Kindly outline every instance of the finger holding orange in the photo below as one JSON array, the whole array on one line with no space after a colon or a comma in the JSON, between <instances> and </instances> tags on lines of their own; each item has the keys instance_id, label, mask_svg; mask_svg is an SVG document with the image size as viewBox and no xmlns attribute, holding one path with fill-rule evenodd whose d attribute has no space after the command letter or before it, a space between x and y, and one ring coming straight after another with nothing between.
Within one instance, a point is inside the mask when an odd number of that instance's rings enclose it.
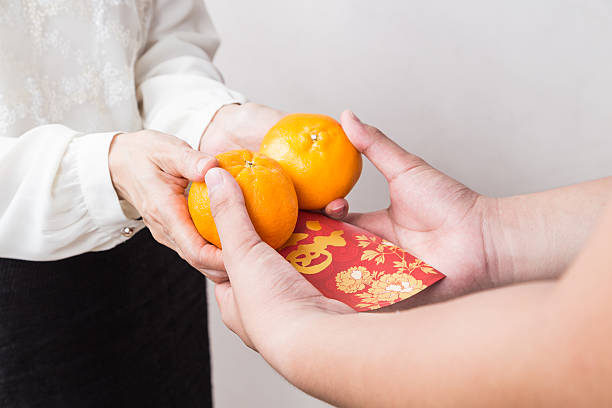
<instances>
[{"instance_id":1,"label":"finger holding orange","mask_svg":"<svg viewBox=\"0 0 612 408\"><path fill-rule=\"evenodd\" d=\"M246 208L255 229L265 243L276 249L284 244L289 238L294 230L298 214L298 202L296 193L291 179L277 162L263 155L246 150L234 150L216 156L220 167L226 170L235 178L243 193ZM207 188L205 182L194 182L191 186L188 197L188 205L190 214L197 230L205 239L221 249L221 244L211 211Z\"/></svg>"},{"instance_id":2,"label":"finger holding orange","mask_svg":"<svg viewBox=\"0 0 612 408\"><path fill-rule=\"evenodd\" d=\"M338 122L329 116L316 114L291 114L286 116L270 129L263 139L259 152L277 161L291 178L295 187L300 210L317 210L323 208L334 199L345 197L356 183L360 175L362 167L361 155L351 143Z\"/></svg>"}]
</instances>

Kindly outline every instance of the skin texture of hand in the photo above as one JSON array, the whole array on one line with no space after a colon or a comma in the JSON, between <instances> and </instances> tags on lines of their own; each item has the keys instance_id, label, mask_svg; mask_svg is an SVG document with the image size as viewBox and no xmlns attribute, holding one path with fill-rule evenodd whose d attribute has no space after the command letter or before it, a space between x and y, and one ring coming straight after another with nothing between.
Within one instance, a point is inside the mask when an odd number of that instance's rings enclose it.
<instances>
[{"instance_id":1,"label":"skin texture of hand","mask_svg":"<svg viewBox=\"0 0 612 408\"><path fill-rule=\"evenodd\" d=\"M245 149L255 151L259 150L262 139L271 127L277 123L287 113L266 106L248 102L243 105L232 104L224 106L218 111L202 137L200 145L200 150L213 156L230 150ZM348 202L342 197L329 203L324 210L325 215L338 219L345 217L348 213Z\"/></svg>"},{"instance_id":2,"label":"skin texture of hand","mask_svg":"<svg viewBox=\"0 0 612 408\"><path fill-rule=\"evenodd\" d=\"M244 205L244 200L239 187L229 173L219 168L213 168L206 173L206 182L209 189L212 212L218 229L223 249L223 258L231 281L216 285L215 292L224 323L233 331L250 347L255 349L265 355L275 356L274 350L283 344L283 335L290 335L293 330L299 330L303 322L311 317L317 317L321 314L338 314L351 313L351 309L340 302L326 298L297 272L284 258L260 239L253 227ZM273 332L280 336L269 336Z\"/></svg>"},{"instance_id":3,"label":"skin texture of hand","mask_svg":"<svg viewBox=\"0 0 612 408\"><path fill-rule=\"evenodd\" d=\"M351 214L344 220L374 233L396 244L445 273L448 277L420 295L402 302L395 308L403 308L442 300L494 286L489 270L484 236L485 218L488 212L489 200L430 166L420 158L405 151L376 128L363 124L351 111L345 111L341 117L341 123L353 145L369 159L388 180L391 203L388 209L366 214Z\"/></svg>"},{"instance_id":4,"label":"skin texture of hand","mask_svg":"<svg viewBox=\"0 0 612 408\"><path fill-rule=\"evenodd\" d=\"M228 280L221 258L221 251L204 240L196 230L189 215L185 193L189 180L202 181L207 170L217 164L216 160L209 155L195 150L178 138L157 132L145 130L133 133L120 134L115 137L109 150L109 167L112 181L120 198L126 200L137 209L156 240L174 250L195 268L215 282Z\"/></svg>"}]
</instances>

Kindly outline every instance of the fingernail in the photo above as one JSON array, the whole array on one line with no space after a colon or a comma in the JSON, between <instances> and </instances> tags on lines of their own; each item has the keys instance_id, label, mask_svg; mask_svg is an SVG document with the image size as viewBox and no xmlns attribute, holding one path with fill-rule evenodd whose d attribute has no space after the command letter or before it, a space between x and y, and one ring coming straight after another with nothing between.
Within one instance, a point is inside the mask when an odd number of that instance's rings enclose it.
<instances>
[{"instance_id":1,"label":"fingernail","mask_svg":"<svg viewBox=\"0 0 612 408\"><path fill-rule=\"evenodd\" d=\"M343 206L339 206L339 207L332 209L329 215L333 218L335 218L340 219L345 217L347 213L347 208Z\"/></svg>"},{"instance_id":2,"label":"fingernail","mask_svg":"<svg viewBox=\"0 0 612 408\"><path fill-rule=\"evenodd\" d=\"M208 189L209 195L211 195L223 185L224 181L222 171L220 168L212 168L206 173L205 178L206 185Z\"/></svg>"},{"instance_id":3,"label":"fingernail","mask_svg":"<svg viewBox=\"0 0 612 408\"><path fill-rule=\"evenodd\" d=\"M201 174L205 171L204 170L209 164L211 160L210 158L203 158L198 161L196 166L197 170L198 173Z\"/></svg>"},{"instance_id":4,"label":"fingernail","mask_svg":"<svg viewBox=\"0 0 612 408\"><path fill-rule=\"evenodd\" d=\"M338 213L344 210L344 205L340 204L336 204L338 205L331 206L330 211L334 213Z\"/></svg>"},{"instance_id":5,"label":"fingernail","mask_svg":"<svg viewBox=\"0 0 612 408\"><path fill-rule=\"evenodd\" d=\"M352 119L353 119L359 123L361 124L362 123L361 121L356 115L353 111L349 110L349 113Z\"/></svg>"}]
</instances>

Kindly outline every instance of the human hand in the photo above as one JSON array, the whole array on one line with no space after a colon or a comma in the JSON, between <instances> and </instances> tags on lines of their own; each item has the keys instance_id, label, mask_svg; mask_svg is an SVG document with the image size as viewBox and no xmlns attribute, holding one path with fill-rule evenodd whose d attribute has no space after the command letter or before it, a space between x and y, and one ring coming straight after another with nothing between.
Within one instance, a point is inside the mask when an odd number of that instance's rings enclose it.
<instances>
[{"instance_id":1,"label":"human hand","mask_svg":"<svg viewBox=\"0 0 612 408\"><path fill-rule=\"evenodd\" d=\"M338 301L326 298L306 280L278 253L262 241L255 231L244 205L244 201L240 188L230 174L219 168L213 168L206 173L206 182L209 190L212 213L216 223L223 249L223 258L230 281L216 285L215 291L216 297L224 323L233 331L250 347L258 351L276 368L283 364L283 356L291 351L286 348L292 343L284 340L297 337L305 322L331 315L350 313L351 309Z\"/></svg>"},{"instance_id":2,"label":"human hand","mask_svg":"<svg viewBox=\"0 0 612 408\"><path fill-rule=\"evenodd\" d=\"M485 237L490 200L432 167L420 158L405 151L376 128L363 124L352 112L346 111L341 115L341 123L352 144L373 163L389 182L391 205L388 209L364 214L350 214L345 221L361 227L397 244L412 254L433 265L448 277L418 296L408 299L392 308L403 308L450 298L496 285L496 276L492 269L492 256L488 251Z\"/></svg>"},{"instance_id":3,"label":"human hand","mask_svg":"<svg viewBox=\"0 0 612 408\"><path fill-rule=\"evenodd\" d=\"M218 110L203 135L200 144L200 150L213 156L227 151L239 149L246 149L255 151L259 150L261 141L269 129L281 119L287 113L265 106L249 102L242 105L234 104L226 105Z\"/></svg>"},{"instance_id":4,"label":"human hand","mask_svg":"<svg viewBox=\"0 0 612 408\"><path fill-rule=\"evenodd\" d=\"M193 149L186 143L176 137L153 131L145 130L139 132L120 134L113 139L109 152L109 168L113 184L120 198L128 201L137 209L156 240L174 250L184 259L214 282L221 282L227 279L221 256L221 251L204 240L197 231L189 215L185 193L189 181L202 181L207 170L217 164L214 157Z\"/></svg>"},{"instance_id":5,"label":"human hand","mask_svg":"<svg viewBox=\"0 0 612 408\"><path fill-rule=\"evenodd\" d=\"M223 106L216 114L203 135L200 145L200 150L213 156L223 152L238 149L259 150L262 139L265 135L286 113L266 106L249 102L243 105L234 104ZM326 215L337 219L345 217L348 213L348 202L343 198L339 198L329 203L323 210Z\"/></svg>"}]
</instances>

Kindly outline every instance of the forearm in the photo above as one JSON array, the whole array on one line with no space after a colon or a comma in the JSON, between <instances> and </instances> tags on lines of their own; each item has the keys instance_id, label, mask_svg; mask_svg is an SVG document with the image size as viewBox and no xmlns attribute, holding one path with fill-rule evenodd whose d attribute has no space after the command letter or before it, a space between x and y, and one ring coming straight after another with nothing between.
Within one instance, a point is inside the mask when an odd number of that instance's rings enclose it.
<instances>
[{"instance_id":1,"label":"forearm","mask_svg":"<svg viewBox=\"0 0 612 408\"><path fill-rule=\"evenodd\" d=\"M541 397L550 379L547 372L564 364L550 341L559 335L558 326L545 324L553 317L550 294L552 283L539 283L473 295L452 302L425 307L394 314L358 314L327 317L309 322L294 336L293 347L288 349L283 363L276 366L291 382L308 393L339 406L514 406L533 403ZM528 347L525 336L526 332L530 335Z\"/></svg>"},{"instance_id":2,"label":"forearm","mask_svg":"<svg viewBox=\"0 0 612 408\"><path fill-rule=\"evenodd\" d=\"M575 406L609 406L612 398L608 385L612 377L610 337L612 330L609 317L612 254L609 249L612 232L612 206L606 218L598 217L599 226L583 250L560 280L525 284L478 293L451 301L391 314L361 314L310 316L301 320L296 317L275 323L294 334L282 338L270 348L260 350L265 358L291 382L308 393L340 406ZM274 330L269 330L267 338L276 338Z\"/></svg>"},{"instance_id":3,"label":"forearm","mask_svg":"<svg viewBox=\"0 0 612 408\"><path fill-rule=\"evenodd\" d=\"M201 0L161 0L154 3L151 26L146 45L135 66L135 77L144 128L155 130L173 135L185 141L194 149L198 148L202 134L217 111L224 105L246 102L243 96L223 86L221 75L212 63L212 58L219 44L217 35Z\"/></svg>"},{"instance_id":4,"label":"forearm","mask_svg":"<svg viewBox=\"0 0 612 408\"><path fill-rule=\"evenodd\" d=\"M520 282L558 277L582 248L606 205L612 196L612 177L538 193L490 200L488 213L485 217L483 228L490 275L498 286Z\"/></svg>"}]
</instances>

